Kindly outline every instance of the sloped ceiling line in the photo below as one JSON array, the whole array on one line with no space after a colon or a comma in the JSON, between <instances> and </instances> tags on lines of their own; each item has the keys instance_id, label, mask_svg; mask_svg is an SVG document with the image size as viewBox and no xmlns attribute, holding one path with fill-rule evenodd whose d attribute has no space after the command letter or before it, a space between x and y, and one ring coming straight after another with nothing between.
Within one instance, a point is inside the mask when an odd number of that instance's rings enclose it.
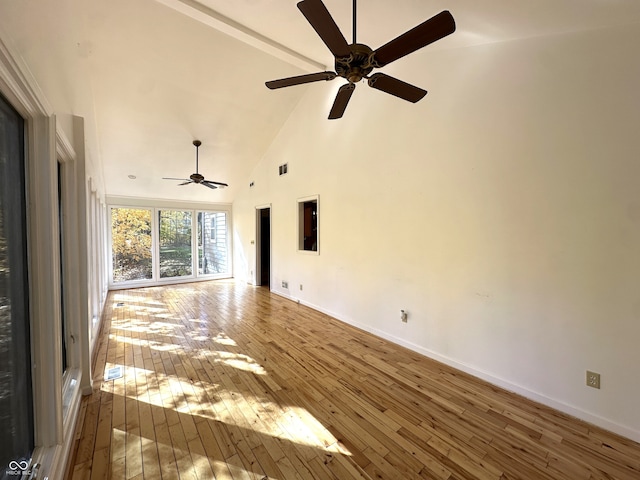
<instances>
[{"instance_id":1,"label":"sloped ceiling line","mask_svg":"<svg viewBox=\"0 0 640 480\"><path fill-rule=\"evenodd\" d=\"M313 72L326 69L325 65L307 57L253 30L193 0L155 0L160 3L198 21L271 55L306 71Z\"/></svg>"}]
</instances>

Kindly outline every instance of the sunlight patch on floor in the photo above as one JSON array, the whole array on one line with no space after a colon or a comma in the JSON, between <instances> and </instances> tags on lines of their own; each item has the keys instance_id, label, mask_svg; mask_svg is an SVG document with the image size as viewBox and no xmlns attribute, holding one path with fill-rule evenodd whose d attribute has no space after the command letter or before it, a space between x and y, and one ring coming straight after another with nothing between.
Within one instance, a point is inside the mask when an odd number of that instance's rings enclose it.
<instances>
[{"instance_id":1,"label":"sunlight patch on floor","mask_svg":"<svg viewBox=\"0 0 640 480\"><path fill-rule=\"evenodd\" d=\"M199 417L232 425L308 447L320 448L327 452L351 455L325 427L311 414L305 409L297 406L281 405L264 398L243 392L241 396L221 385L199 382L195 383L172 376L167 376L145 369L108 363L105 368L123 367L124 377L115 380L112 386L107 386L108 381L103 383L102 389L158 408L172 410L181 414ZM238 416L238 401L244 404L242 409L243 413ZM265 425L274 423L280 428L274 429ZM263 422L262 416L269 416L269 422ZM153 388L154 392L149 391L148 385L158 385Z\"/></svg>"},{"instance_id":2,"label":"sunlight patch on floor","mask_svg":"<svg viewBox=\"0 0 640 480\"><path fill-rule=\"evenodd\" d=\"M252 358L246 355L222 351L213 351L213 361L223 363L231 367L244 371L250 372L259 375L266 375L267 373L263 367Z\"/></svg>"},{"instance_id":3,"label":"sunlight patch on floor","mask_svg":"<svg viewBox=\"0 0 640 480\"><path fill-rule=\"evenodd\" d=\"M175 351L184 352L184 348L180 345L168 343L143 340L133 338L123 337L124 336L110 334L109 338L117 341L133 345L147 347L153 350L161 352L171 352Z\"/></svg>"},{"instance_id":4,"label":"sunlight patch on floor","mask_svg":"<svg viewBox=\"0 0 640 480\"><path fill-rule=\"evenodd\" d=\"M143 303L151 305L165 305L165 303L155 299L151 296L135 294L117 293L113 295L114 303L119 302L128 302Z\"/></svg>"},{"instance_id":5,"label":"sunlight patch on floor","mask_svg":"<svg viewBox=\"0 0 640 480\"><path fill-rule=\"evenodd\" d=\"M169 330L174 330L178 328L182 328L182 325L171 322L154 321L144 320L134 320L128 319L120 320L116 318L112 318L112 329L142 333L163 333ZM171 316L163 317L167 319Z\"/></svg>"},{"instance_id":6,"label":"sunlight patch on floor","mask_svg":"<svg viewBox=\"0 0 640 480\"><path fill-rule=\"evenodd\" d=\"M237 343L232 339L223 333L218 333L215 338L210 339L219 344L229 346L237 346Z\"/></svg>"}]
</instances>

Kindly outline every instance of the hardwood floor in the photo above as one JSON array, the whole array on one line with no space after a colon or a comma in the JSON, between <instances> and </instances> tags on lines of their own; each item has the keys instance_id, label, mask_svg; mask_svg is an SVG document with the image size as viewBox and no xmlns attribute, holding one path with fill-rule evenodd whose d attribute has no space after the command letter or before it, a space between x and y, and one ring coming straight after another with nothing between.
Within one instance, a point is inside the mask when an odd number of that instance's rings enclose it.
<instances>
[{"instance_id":1,"label":"hardwood floor","mask_svg":"<svg viewBox=\"0 0 640 480\"><path fill-rule=\"evenodd\" d=\"M110 292L97 353L94 378L99 379L112 367L123 366L124 377L96 383L94 393L83 400L67 479L254 479L258 480L331 479L561 479L640 479L640 445L522 398L278 296L263 289L222 281Z\"/></svg>"}]
</instances>

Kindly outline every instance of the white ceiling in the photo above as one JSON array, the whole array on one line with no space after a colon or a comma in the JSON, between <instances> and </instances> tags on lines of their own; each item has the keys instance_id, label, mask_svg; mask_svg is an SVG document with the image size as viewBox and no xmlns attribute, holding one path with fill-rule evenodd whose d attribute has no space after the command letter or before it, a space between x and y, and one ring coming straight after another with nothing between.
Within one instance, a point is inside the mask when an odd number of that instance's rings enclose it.
<instances>
[{"instance_id":1,"label":"white ceiling","mask_svg":"<svg viewBox=\"0 0 640 480\"><path fill-rule=\"evenodd\" d=\"M269 91L264 85L265 81L334 67L332 56L296 7L296 1L270 0L143 0L59 0L44 2L36 0L0 0L0 33L6 33L33 72L55 111L85 117L89 153L101 167L107 194L206 202L231 202L238 188L248 182L251 173L306 90L312 87L337 89L342 82L323 83ZM392 74L412 80L427 70L429 51L475 45L640 22L640 2L633 0L495 0L485 1L369 0L358 3L358 41L376 48L442 10L449 9L457 21L456 33L393 64ZM196 185L178 187L176 182L162 180L162 176L187 177L195 170L195 152L191 142L196 138L204 142L200 150L200 172L208 179L230 183L230 189L212 190ZM351 0L323 0L347 39L351 41ZM321 109L310 114L326 117L328 112Z\"/></svg>"}]
</instances>

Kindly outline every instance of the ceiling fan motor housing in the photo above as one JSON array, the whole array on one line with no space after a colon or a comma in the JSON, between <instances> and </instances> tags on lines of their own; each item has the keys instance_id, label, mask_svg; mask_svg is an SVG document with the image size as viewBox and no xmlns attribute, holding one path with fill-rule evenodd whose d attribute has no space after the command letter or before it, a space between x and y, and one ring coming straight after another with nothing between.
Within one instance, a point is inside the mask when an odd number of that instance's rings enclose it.
<instances>
[{"instance_id":1,"label":"ceiling fan motor housing","mask_svg":"<svg viewBox=\"0 0 640 480\"><path fill-rule=\"evenodd\" d=\"M371 59L373 52L371 48L363 44L356 43L349 45L351 56L340 58L336 58L335 63L335 70L338 75L346 79L351 83L356 83L369 74L374 69Z\"/></svg>"},{"instance_id":2,"label":"ceiling fan motor housing","mask_svg":"<svg viewBox=\"0 0 640 480\"><path fill-rule=\"evenodd\" d=\"M204 180L204 176L198 173L195 173L190 175L190 179L195 183L200 183Z\"/></svg>"}]
</instances>

